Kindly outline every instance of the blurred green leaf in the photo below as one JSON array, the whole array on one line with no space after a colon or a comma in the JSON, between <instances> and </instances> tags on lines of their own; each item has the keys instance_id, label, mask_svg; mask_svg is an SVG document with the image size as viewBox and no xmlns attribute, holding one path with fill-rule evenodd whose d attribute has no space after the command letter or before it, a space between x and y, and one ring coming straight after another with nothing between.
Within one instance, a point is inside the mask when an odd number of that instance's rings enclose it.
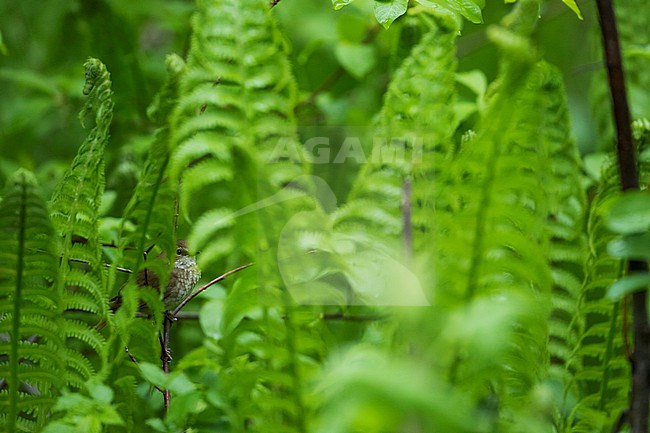
<instances>
[{"instance_id":1,"label":"blurred green leaf","mask_svg":"<svg viewBox=\"0 0 650 433\"><path fill-rule=\"evenodd\" d=\"M15 85L36 91L49 96L56 96L58 93L56 82L52 77L44 75L29 69L0 68L0 79L6 80L11 82Z\"/></svg>"},{"instance_id":2,"label":"blurred green leaf","mask_svg":"<svg viewBox=\"0 0 650 433\"><path fill-rule=\"evenodd\" d=\"M357 79L361 79L374 67L376 60L375 50L373 46L357 44L349 44L343 43L338 45L335 52L337 59L344 68L347 71Z\"/></svg>"},{"instance_id":3,"label":"blurred green leaf","mask_svg":"<svg viewBox=\"0 0 650 433\"><path fill-rule=\"evenodd\" d=\"M613 284L609 289L606 296L613 301L617 301L626 295L638 290L647 288L650 283L650 274L646 273L641 274L633 274L624 276Z\"/></svg>"},{"instance_id":4,"label":"blurred green leaf","mask_svg":"<svg viewBox=\"0 0 650 433\"><path fill-rule=\"evenodd\" d=\"M167 432L169 431L165 425L165 423L159 418L152 418L145 421L146 425L147 425L153 429L158 432Z\"/></svg>"},{"instance_id":5,"label":"blurred green leaf","mask_svg":"<svg viewBox=\"0 0 650 433\"><path fill-rule=\"evenodd\" d=\"M152 384L164 389L167 379L165 374L159 366L146 362L140 362L138 365L143 377Z\"/></svg>"},{"instance_id":6,"label":"blurred green leaf","mask_svg":"<svg viewBox=\"0 0 650 433\"><path fill-rule=\"evenodd\" d=\"M391 357L370 346L359 344L354 348L332 359L313 392L320 396L328 410L315 431L319 433L342 433L352 431L398 431L397 426L404 421L399 414L408 414L423 422L422 431L451 431L456 432L469 431L473 418L468 403L461 395L441 382L431 370L397 357Z\"/></svg>"},{"instance_id":7,"label":"blurred green leaf","mask_svg":"<svg viewBox=\"0 0 650 433\"><path fill-rule=\"evenodd\" d=\"M374 12L377 20L384 28L388 29L395 19L396 19L405 13L408 6L408 0L390 0L382 2L375 0L374 7Z\"/></svg>"},{"instance_id":8,"label":"blurred green leaf","mask_svg":"<svg viewBox=\"0 0 650 433\"><path fill-rule=\"evenodd\" d=\"M461 15L471 22L477 24L482 23L483 19L481 9L484 4L482 1L462 0L415 0L419 3L427 7L440 14L449 16L450 13Z\"/></svg>"},{"instance_id":9,"label":"blurred green leaf","mask_svg":"<svg viewBox=\"0 0 650 433\"><path fill-rule=\"evenodd\" d=\"M355 0L332 0L332 4L335 10L339 10L344 7L348 5L354 1Z\"/></svg>"},{"instance_id":10,"label":"blurred green leaf","mask_svg":"<svg viewBox=\"0 0 650 433\"><path fill-rule=\"evenodd\" d=\"M485 94L487 87L487 79L485 75L482 71L476 70L456 73L456 81L464 85L474 92L476 95L481 96Z\"/></svg>"},{"instance_id":11,"label":"blurred green leaf","mask_svg":"<svg viewBox=\"0 0 650 433\"><path fill-rule=\"evenodd\" d=\"M108 386L100 382L90 381L86 385L91 396L96 401L108 404L112 402L114 395L113 390Z\"/></svg>"},{"instance_id":12,"label":"blurred green leaf","mask_svg":"<svg viewBox=\"0 0 650 433\"><path fill-rule=\"evenodd\" d=\"M650 259L650 233L644 233L642 234L632 234L621 237L610 242L608 246L608 253L614 257L622 259L643 260Z\"/></svg>"},{"instance_id":13,"label":"blurred green leaf","mask_svg":"<svg viewBox=\"0 0 650 433\"><path fill-rule=\"evenodd\" d=\"M583 17L579 8L575 0L562 0L564 4L568 6L576 15L580 20L583 20Z\"/></svg>"},{"instance_id":14,"label":"blurred green leaf","mask_svg":"<svg viewBox=\"0 0 650 433\"><path fill-rule=\"evenodd\" d=\"M224 300L222 299L211 299L211 300L202 305L199 317L199 321L204 334L212 338L217 339L222 338L222 327Z\"/></svg>"},{"instance_id":15,"label":"blurred green leaf","mask_svg":"<svg viewBox=\"0 0 650 433\"><path fill-rule=\"evenodd\" d=\"M195 386L183 372L174 372L169 375L167 382L167 387L176 395L185 395L191 392L197 390Z\"/></svg>"},{"instance_id":16,"label":"blurred green leaf","mask_svg":"<svg viewBox=\"0 0 650 433\"><path fill-rule=\"evenodd\" d=\"M595 181L600 181L602 170L611 159L611 156L606 152L596 152L585 156L583 159L584 168L589 177Z\"/></svg>"},{"instance_id":17,"label":"blurred green leaf","mask_svg":"<svg viewBox=\"0 0 650 433\"><path fill-rule=\"evenodd\" d=\"M633 191L625 193L617 199L609 213L606 217L606 221L608 228L617 233L623 234L643 232L650 228L650 192L646 191Z\"/></svg>"}]
</instances>

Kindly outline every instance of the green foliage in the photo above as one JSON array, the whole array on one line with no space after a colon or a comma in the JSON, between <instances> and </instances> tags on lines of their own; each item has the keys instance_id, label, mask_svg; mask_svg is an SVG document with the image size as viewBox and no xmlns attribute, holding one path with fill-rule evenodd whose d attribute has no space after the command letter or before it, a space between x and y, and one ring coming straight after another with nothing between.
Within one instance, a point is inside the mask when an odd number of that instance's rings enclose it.
<instances>
[{"instance_id":1,"label":"green foliage","mask_svg":"<svg viewBox=\"0 0 650 433\"><path fill-rule=\"evenodd\" d=\"M141 271L146 268L148 273L158 278L161 287L166 287L171 267L170 256L176 249L174 238L174 223L176 216L177 192L169 179L168 170L170 156L168 118L178 97L178 79L185 70L184 60L175 55L169 55L167 59L168 78L147 113L160 127L155 133L141 174L132 196L124 210L117 236L114 241L119 247L113 258L114 266L109 274L109 291L112 297L120 293L123 307L118 310L115 324L121 337L119 344L128 343L134 334L142 341L150 342L156 338L152 331L159 328L163 305L145 294L152 294L137 289L136 280L137 272L132 272L121 291L116 287L121 280L117 275L117 266L126 266L127 269ZM148 321L136 320L136 313L141 303L146 303L156 321L156 325L153 329ZM159 247L150 255L155 256L161 249L167 260L146 260L142 252L149 250L153 246ZM134 348L136 355L142 355L138 348ZM146 353L152 346L144 345Z\"/></svg>"},{"instance_id":2,"label":"green foliage","mask_svg":"<svg viewBox=\"0 0 650 433\"><path fill-rule=\"evenodd\" d=\"M74 29L94 29L103 17L115 40L92 33L82 42L106 55L116 86L103 63L93 57L86 62L85 83L18 63L0 69L1 91L11 82L31 94L2 120L0 139L32 141L43 134L10 122L41 103L70 103L86 95L79 119L91 128L67 171L61 166L37 169L53 194L48 208L38 196L34 176L23 170L7 178L22 157L0 159L0 180L8 179L0 206L0 420L8 431L210 432L576 432L609 431L628 404L630 368L626 355L626 295L649 284L646 273L622 278L625 258L648 258L648 192L621 195L614 162L608 160L594 194L585 180L580 156L572 136L564 71L541 58L552 55L536 28L549 7L580 25L569 9L556 1L519 0L513 7L476 0L333 1L336 13L321 5L261 0L198 0L188 28L189 7L184 2L140 3L113 1L73 9L47 4L57 29L74 13L82 17ZM160 292L136 286L138 272L146 269L167 285L178 238L186 238L207 280L237 266L253 264L200 294L188 307L199 319L179 315L169 337L174 363L159 365L164 315ZM642 20L625 14L621 32L630 57L641 57L643 41L633 42ZM346 138L329 149L337 158L322 163L309 142L323 133ZM499 51L498 61L474 68L467 53L477 41ZM643 183L648 180L647 121L635 122ZM185 57L167 55L165 80L161 52L182 47L165 40L165 28L190 41ZM11 57L21 32L0 23ZM74 65L66 46L47 56ZM36 112L43 131L52 131L46 108ZM494 22L509 10L498 25L462 27L462 22ZM137 50L160 43L150 61ZM170 407L163 407L163 389L170 391ZM563 2L581 18L575 1ZM355 121L362 133L352 139Z\"/></svg>"},{"instance_id":3,"label":"green foliage","mask_svg":"<svg viewBox=\"0 0 650 433\"><path fill-rule=\"evenodd\" d=\"M620 259L639 257L634 251L634 242L643 242L644 212L645 192L621 195L616 164L609 160L603 169L599 189L591 205L588 221L589 254L578 312L580 320L580 337L570 364L575 370L574 379L577 384L579 398L570 419L573 425L571 431L609 431L625 409L629 391L629 363L626 354L629 350L629 342L624 341L627 335L625 305L628 301L621 296L626 292L639 288L639 275L621 278L624 271L624 262ZM635 134L640 156L647 147L647 122L635 122ZM642 182L646 182L649 172L647 158L641 156L639 165L642 176ZM622 233L624 237L617 237L615 232Z\"/></svg>"},{"instance_id":4,"label":"green foliage","mask_svg":"<svg viewBox=\"0 0 650 433\"><path fill-rule=\"evenodd\" d=\"M2 383L0 394L0 426L6 431L39 431L45 423L58 394L66 382L66 349L59 316L59 293L56 289L57 277L57 258L56 245L49 241L53 236L53 230L45 204L38 192L34 176L29 172L21 170L7 183L0 204L0 300L2 300L0 314L0 332L4 336L0 342L0 353L4 354L0 366L0 375Z\"/></svg>"},{"instance_id":5,"label":"green foliage","mask_svg":"<svg viewBox=\"0 0 650 433\"><path fill-rule=\"evenodd\" d=\"M205 268L213 268L228 253L227 264L242 264L242 260L255 261L255 273L237 280L228 296L203 314L219 318L218 311L232 311L238 321L225 324L208 341L205 356L219 360L219 401L207 400L220 412L233 431L306 431L296 327L290 310L284 308L291 300L282 285L277 268L277 245L281 230L290 216L303 206L308 206L301 188L309 188L309 181L297 177L304 173L302 151L297 141L293 109L295 102L295 86L279 33L264 0L243 2L236 1L218 2L202 1L193 19L193 33L186 74L181 77L179 102L172 116L171 174L181 181L180 211L189 218L199 216L189 236L190 245L201 250L200 263ZM251 297L256 302L237 303L243 294ZM235 241L238 246L236 254L232 254Z\"/></svg>"},{"instance_id":6,"label":"green foliage","mask_svg":"<svg viewBox=\"0 0 650 433\"><path fill-rule=\"evenodd\" d=\"M483 22L482 10L485 6L485 0L415 0L421 5L432 10L436 15L452 18L458 22L462 17L473 23L478 24ZM377 21L388 29L392 23L406 12L408 7L408 0L374 0L374 13ZM578 18L583 19L582 15L578 6L574 0L562 0L576 15ZM332 0L334 9L340 9L354 1L352 0ZM518 0L504 0L505 3L513 3Z\"/></svg>"},{"instance_id":7,"label":"green foliage","mask_svg":"<svg viewBox=\"0 0 650 433\"><path fill-rule=\"evenodd\" d=\"M81 431L99 433L105 430L105 426L123 426L123 421L112 404L113 396L113 390L107 385L91 381L85 384L85 393L63 393L52 410L56 413L65 412L64 417L47 425L43 433L77 432Z\"/></svg>"},{"instance_id":8,"label":"green foliage","mask_svg":"<svg viewBox=\"0 0 650 433\"><path fill-rule=\"evenodd\" d=\"M574 369L571 363L573 350L578 342L582 318L577 313L577 308L585 275L584 266L587 253L584 221L586 210L586 200L580 177L581 164L577 150L569 134L570 129L566 97L558 72L547 65L542 65L538 93L538 108L542 117L539 127L540 135L539 140L543 147L545 155L551 162L547 169L542 171L541 181L549 201L547 224L549 240L549 253L548 258L553 282L552 291L552 310L549 319L549 332L550 378L561 382L565 388L566 395L571 395L570 390ZM568 404L565 400L558 409L561 426L566 413Z\"/></svg>"},{"instance_id":9,"label":"green foliage","mask_svg":"<svg viewBox=\"0 0 650 433\"><path fill-rule=\"evenodd\" d=\"M608 288L623 272L621 261L607 254L607 245L614 237L605 226L603 211L608 208L619 193L615 166L611 163L603 173L601 186L597 195L592 203L588 221L588 233L590 253L586 265L586 277L584 282L578 312L582 321L579 340L571 364L576 369L575 378L579 388L579 399L572 414L576 421L570 431L606 431L615 421L626 404L629 366L624 354L624 345L621 335L621 307L619 302L612 303L606 296Z\"/></svg>"},{"instance_id":10,"label":"green foliage","mask_svg":"<svg viewBox=\"0 0 650 433\"><path fill-rule=\"evenodd\" d=\"M82 145L70 168L63 177L54 193L49 207L58 240L60 255L57 290L61 301L59 308L62 314L73 311L87 313L90 321L97 321L107 316L108 304L103 282L103 267L98 229L99 210L104 189L104 150L109 138L109 129L112 119L113 103L110 77L106 68L99 60L91 58L85 63L86 82L82 92L89 97L79 115L82 124L89 113L95 125ZM90 346L97 354L104 354L104 338L85 321L69 320L62 331L69 346L77 344L76 340ZM69 366L80 375L71 385L79 388L93 373L93 368L78 349L69 351Z\"/></svg>"}]
</instances>

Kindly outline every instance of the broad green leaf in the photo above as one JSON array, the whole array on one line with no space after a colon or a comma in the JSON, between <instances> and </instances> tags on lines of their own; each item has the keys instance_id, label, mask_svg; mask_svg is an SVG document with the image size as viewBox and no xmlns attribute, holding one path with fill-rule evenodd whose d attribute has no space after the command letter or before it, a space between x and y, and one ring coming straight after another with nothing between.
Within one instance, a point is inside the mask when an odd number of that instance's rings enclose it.
<instances>
[{"instance_id":1,"label":"broad green leaf","mask_svg":"<svg viewBox=\"0 0 650 433\"><path fill-rule=\"evenodd\" d=\"M466 0L448 0L449 4L457 9L465 18L474 23L483 23L481 8L478 1Z\"/></svg>"},{"instance_id":2,"label":"broad green leaf","mask_svg":"<svg viewBox=\"0 0 650 433\"><path fill-rule=\"evenodd\" d=\"M584 169L588 176L595 181L599 181L600 180L603 169L609 161L611 156L606 152L596 152L586 155L583 160Z\"/></svg>"},{"instance_id":3,"label":"broad green leaf","mask_svg":"<svg viewBox=\"0 0 650 433\"><path fill-rule=\"evenodd\" d=\"M376 61L375 50L372 46L357 44L339 44L336 49L336 57L340 64L352 75L358 79L363 78L374 66Z\"/></svg>"},{"instance_id":4,"label":"broad green leaf","mask_svg":"<svg viewBox=\"0 0 650 433\"><path fill-rule=\"evenodd\" d=\"M170 405L166 420L168 426L176 426L185 424L189 415L198 411L201 400L200 393L194 392L188 394L176 395L173 400L173 404ZM169 429L165 431L176 431Z\"/></svg>"},{"instance_id":5,"label":"broad green leaf","mask_svg":"<svg viewBox=\"0 0 650 433\"><path fill-rule=\"evenodd\" d=\"M163 421L159 418L152 418L145 421L145 424L150 427L156 431L161 432L166 432L168 431Z\"/></svg>"},{"instance_id":6,"label":"broad green leaf","mask_svg":"<svg viewBox=\"0 0 650 433\"><path fill-rule=\"evenodd\" d=\"M167 378L165 374L159 366L150 363L144 362L140 362L138 365L143 376L146 380L155 385L163 388Z\"/></svg>"},{"instance_id":7,"label":"broad green leaf","mask_svg":"<svg viewBox=\"0 0 650 433\"><path fill-rule=\"evenodd\" d=\"M485 94L487 87L487 79L485 75L482 71L476 70L466 72L458 73L456 75L456 81L464 85L477 95L481 96Z\"/></svg>"},{"instance_id":8,"label":"broad green leaf","mask_svg":"<svg viewBox=\"0 0 650 433\"><path fill-rule=\"evenodd\" d=\"M583 17L579 8L575 0L562 0L564 4L568 6L576 15L580 20L583 20Z\"/></svg>"},{"instance_id":9,"label":"broad green leaf","mask_svg":"<svg viewBox=\"0 0 650 433\"><path fill-rule=\"evenodd\" d=\"M340 10L342 8L353 2L355 0L332 0L332 4L334 9L336 10Z\"/></svg>"},{"instance_id":10,"label":"broad green leaf","mask_svg":"<svg viewBox=\"0 0 650 433\"><path fill-rule=\"evenodd\" d=\"M650 283L650 274L646 273L640 273L638 274L632 274L623 277L614 283L609 289L607 293L608 298L614 301L619 301L622 297L639 289L647 288Z\"/></svg>"},{"instance_id":11,"label":"broad green leaf","mask_svg":"<svg viewBox=\"0 0 650 433\"><path fill-rule=\"evenodd\" d=\"M199 317L199 322L204 333L211 338L218 339L222 337L223 299L213 299L203 305Z\"/></svg>"},{"instance_id":12,"label":"broad green leaf","mask_svg":"<svg viewBox=\"0 0 650 433\"><path fill-rule=\"evenodd\" d=\"M614 257L622 259L635 259L637 260L650 259L650 233L646 233L642 234L632 234L621 237L610 242L608 246L608 253Z\"/></svg>"},{"instance_id":13,"label":"broad green leaf","mask_svg":"<svg viewBox=\"0 0 650 433\"><path fill-rule=\"evenodd\" d=\"M355 293L368 305L409 306L425 306L430 305L425 296L419 280L410 270L397 261L379 251L367 249L345 255L344 260L347 265L348 270L346 274Z\"/></svg>"},{"instance_id":14,"label":"broad green leaf","mask_svg":"<svg viewBox=\"0 0 650 433\"><path fill-rule=\"evenodd\" d=\"M110 404L113 399L114 394L112 388L100 382L91 380L86 385L89 392L93 399L99 402L106 404Z\"/></svg>"},{"instance_id":15,"label":"broad green leaf","mask_svg":"<svg viewBox=\"0 0 650 433\"><path fill-rule=\"evenodd\" d=\"M484 5L484 1L478 0L473 1L471 0L415 0L419 3L434 10L436 12L443 15L456 14L461 15L471 22L478 24L483 22L481 9Z\"/></svg>"},{"instance_id":16,"label":"broad green leaf","mask_svg":"<svg viewBox=\"0 0 650 433\"><path fill-rule=\"evenodd\" d=\"M385 2L375 1L374 6L374 10L376 18L383 27L387 29L389 28L393 21L405 13L408 6L408 0L390 0Z\"/></svg>"},{"instance_id":17,"label":"broad green leaf","mask_svg":"<svg viewBox=\"0 0 650 433\"><path fill-rule=\"evenodd\" d=\"M167 387L175 394L180 395L184 395L189 393L195 390L196 388L195 386L183 372L175 372L169 375L167 383Z\"/></svg>"},{"instance_id":18,"label":"broad green leaf","mask_svg":"<svg viewBox=\"0 0 650 433\"><path fill-rule=\"evenodd\" d=\"M623 194L613 205L612 209L606 217L606 221L608 228L615 232L622 234L636 233L646 231L650 226L650 194L646 191L634 191Z\"/></svg>"}]
</instances>

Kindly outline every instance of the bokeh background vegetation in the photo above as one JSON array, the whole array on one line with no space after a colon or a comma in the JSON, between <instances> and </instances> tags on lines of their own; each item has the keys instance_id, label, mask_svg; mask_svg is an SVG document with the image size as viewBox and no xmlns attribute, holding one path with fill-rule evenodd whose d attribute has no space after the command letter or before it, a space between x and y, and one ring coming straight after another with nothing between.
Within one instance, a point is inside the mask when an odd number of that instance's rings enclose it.
<instances>
[{"instance_id":1,"label":"bokeh background vegetation","mask_svg":"<svg viewBox=\"0 0 650 433\"><path fill-rule=\"evenodd\" d=\"M100 235L105 242L114 241L121 214L132 194L156 128L147 117L147 109L165 78L165 55L175 52L185 59L190 45L190 17L196 7L192 0L151 1L99 0L55 2L5 0L0 7L0 188L20 166L35 172L46 198L50 196L87 134L76 116L83 104L83 62L89 57L101 58L112 75L115 105L110 142L106 150L106 187L102 203ZM393 74L423 34L418 18L408 13L386 30L375 20L372 0L359 0L336 12L327 0L281 0L272 12L281 28L299 91L296 111L298 132L303 142L312 137L331 137L331 156L345 137L369 134ZM544 1L533 40L541 56L560 70L567 90L573 134L585 164L584 180L597 177L602 159L597 156L612 148L611 119L593 3L581 1L582 21L559 0ZM484 24L465 23L457 40L460 77L459 100L452 108L476 107L476 87L493 81L497 73L497 49L487 36L488 25L499 22L514 6L491 0L484 10ZM449 389L420 379L428 374L400 358L385 367L362 343L358 352L352 351L336 365L350 366L353 374L342 394L350 396L347 401L365 400L347 392L351 389L371 390L369 399L390 394L397 384L406 385L406 396L428 395L433 388L443 394ZM643 25L628 16L622 23L631 87L647 87L646 72L634 60L644 58L644 51L634 49L648 43L646 34L637 30ZM385 336L393 331L370 324L331 324L321 340L338 347L364 338L381 348ZM342 164L313 164L313 174L323 178L343 204L357 176L359 164L351 159ZM443 310L426 318L429 329L407 329L427 351L434 334L443 336L434 347L448 349L458 335L446 333ZM205 340L197 320L175 324L172 346L176 354L188 354ZM650 117L647 92L631 91L633 118ZM564 399L560 392L551 397L537 394L553 387L531 387L527 395L533 408ZM148 384L140 384L139 393L150 408L137 416L145 418L160 410L160 396L150 394ZM472 326L485 331L482 321L465 320L464 311L454 332L473 334ZM322 377L323 386L336 390L341 377L350 372L334 369ZM476 303L466 317L488 317L492 305ZM479 126L487 131L479 144L497 142L490 128L488 115ZM457 131L466 131L476 124L477 113L471 111ZM520 305L511 303L500 320L509 321ZM204 280L211 279L227 269L203 269ZM490 412L497 404L487 399L478 404L480 411ZM487 356L475 362L487 371L494 359ZM496 222L504 215L498 201L491 211ZM581 266L575 266L577 286L583 281ZM474 162L470 153L460 155L460 163ZM367 377L358 365L377 367ZM217 289L204 294L219 304ZM513 110L524 105L513 94ZM502 168L501 178L510 183L510 173ZM186 236L189 227L179 227L178 237ZM441 407L455 406L454 394ZM521 92L525 103L538 100ZM387 379L374 392L377 378ZM570 222L582 221L582 210ZM460 182L452 184L462 193L464 185ZM335 421L338 407L328 412ZM390 375L395 371L406 372L404 377ZM600 248L604 251L607 238L603 235ZM563 123L562 110L558 108L558 122ZM512 119L522 118L527 114L513 113ZM368 382L356 387L359 376ZM382 419L372 412L367 420ZM512 131L503 141L517 137ZM427 406L421 411L434 417ZM609 186L617 186L612 174ZM190 356L185 366L197 361ZM523 266L532 275L536 269ZM599 270L591 277L599 281ZM524 161L529 153L517 155ZM215 396L214 407L222 403ZM506 341L491 334L492 340ZM268 414L276 409L269 403ZM287 334L296 331L287 325ZM500 124L509 123L501 115ZM532 258L546 257L536 252ZM338 403L333 395L325 398ZM211 361L208 355L201 362Z\"/></svg>"},{"instance_id":2,"label":"bokeh background vegetation","mask_svg":"<svg viewBox=\"0 0 650 433\"><path fill-rule=\"evenodd\" d=\"M0 28L5 48L0 61L0 185L20 166L34 170L47 196L71 161L86 133L76 118L82 103L83 63L89 55L103 60L111 72L116 100L111 142L108 151L106 212L122 208L134 185L154 128L146 116L146 108L165 77L164 55L174 52L184 56L189 46L189 19L195 5L190 0L140 1L135 3L122 0L57 1L53 2L7 0L0 3ZM284 0L274 10L291 51L291 58L302 102L297 113L301 136L342 135L369 125L379 108L391 71L398 66L412 45L408 32L398 31L400 25L408 26L409 15L399 19L404 22L385 30L374 20L371 1L359 0L338 12L323 0ZM608 145L599 139L590 104L592 76L602 70L592 2L580 4L584 18L582 22L559 0L544 3L535 39L544 57L562 70L568 94L575 138L584 155ZM466 22L458 42L460 71L480 70L490 82L495 76L497 52L486 36L486 25ZM339 195L344 195L354 178L354 171L346 170L347 176L340 176L341 170L326 165L315 167L315 173L325 178ZM494 1L484 9L485 24L498 22L513 6Z\"/></svg>"}]
</instances>

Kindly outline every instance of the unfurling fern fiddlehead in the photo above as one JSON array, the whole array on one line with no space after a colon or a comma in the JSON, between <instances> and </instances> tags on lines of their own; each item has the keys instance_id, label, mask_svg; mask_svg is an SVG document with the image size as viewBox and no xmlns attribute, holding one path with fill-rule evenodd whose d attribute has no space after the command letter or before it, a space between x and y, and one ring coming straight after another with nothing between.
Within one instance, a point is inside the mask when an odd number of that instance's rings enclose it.
<instances>
[{"instance_id":1,"label":"unfurling fern fiddlehead","mask_svg":"<svg viewBox=\"0 0 650 433\"><path fill-rule=\"evenodd\" d=\"M104 338L88 324L96 322L107 316L107 297L103 282L103 265L97 227L99 209L104 188L104 149L108 141L113 107L111 84L109 73L99 60L91 58L85 64L87 81L83 91L89 96L80 113L82 125L87 114L91 114L95 125L81 146L72 164L57 187L50 204L50 210L59 244L61 257L57 289L60 299L59 309L62 314L71 311L86 313L87 320L67 320L62 331L70 346L86 344L103 357L104 351ZM94 368L81 352L70 347L68 351L67 366L77 376L69 376L69 384L77 387L94 372Z\"/></svg>"}]
</instances>

